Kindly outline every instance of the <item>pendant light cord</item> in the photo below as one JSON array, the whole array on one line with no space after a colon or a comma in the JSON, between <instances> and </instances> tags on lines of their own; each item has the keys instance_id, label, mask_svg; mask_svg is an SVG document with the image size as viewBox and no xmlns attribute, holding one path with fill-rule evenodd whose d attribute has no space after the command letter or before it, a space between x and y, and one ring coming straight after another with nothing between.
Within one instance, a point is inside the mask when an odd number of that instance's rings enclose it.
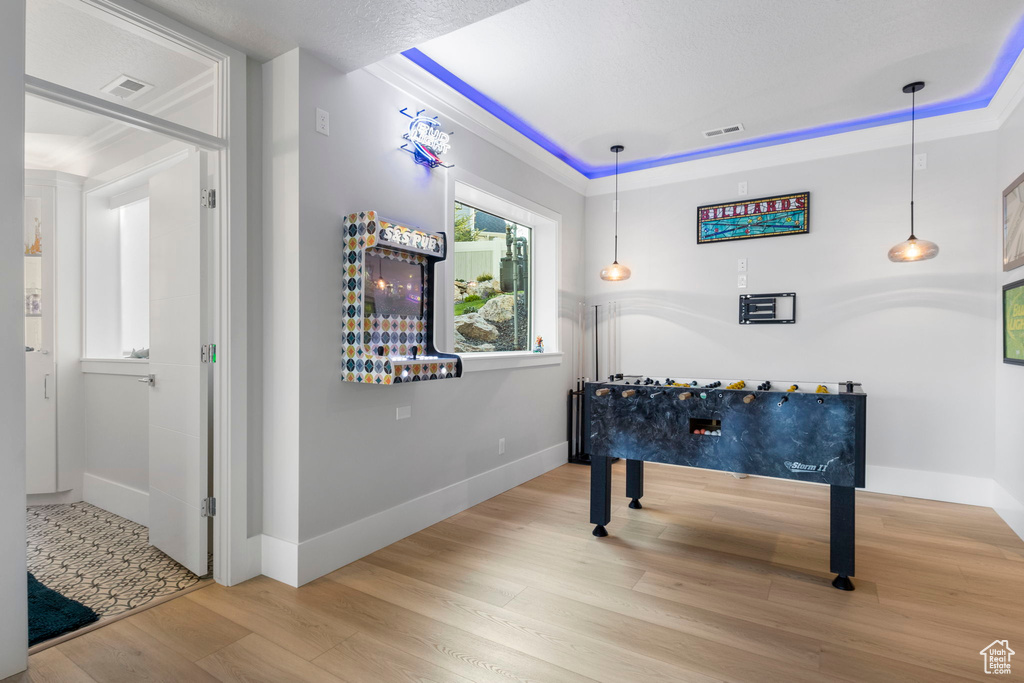
<instances>
[{"instance_id":1,"label":"pendant light cord","mask_svg":"<svg viewBox=\"0 0 1024 683\"><path fill-rule=\"evenodd\" d=\"M615 201L614 242L614 256L613 263L617 263L617 232L619 208L618 191L618 162L619 152L615 151Z\"/></svg>"},{"instance_id":2,"label":"pendant light cord","mask_svg":"<svg viewBox=\"0 0 1024 683\"><path fill-rule=\"evenodd\" d=\"M910 239L915 239L914 228L914 198L915 176L916 152L916 121L915 117L916 107L916 89L912 93L912 153L911 176L911 232Z\"/></svg>"}]
</instances>

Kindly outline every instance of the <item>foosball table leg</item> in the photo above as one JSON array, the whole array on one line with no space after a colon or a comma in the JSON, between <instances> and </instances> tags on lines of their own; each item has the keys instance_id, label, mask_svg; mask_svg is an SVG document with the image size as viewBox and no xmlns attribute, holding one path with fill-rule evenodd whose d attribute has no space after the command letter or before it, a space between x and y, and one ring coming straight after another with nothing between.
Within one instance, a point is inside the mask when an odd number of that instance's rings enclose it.
<instances>
[{"instance_id":1,"label":"foosball table leg","mask_svg":"<svg viewBox=\"0 0 1024 683\"><path fill-rule=\"evenodd\" d=\"M591 499L590 522L596 525L592 535L603 537L609 535L604 526L610 522L611 508L611 495L612 463L610 457L591 455Z\"/></svg>"},{"instance_id":2,"label":"foosball table leg","mask_svg":"<svg viewBox=\"0 0 1024 683\"><path fill-rule=\"evenodd\" d=\"M842 487L832 485L830 489L831 504L830 525L830 570L837 575L832 584L836 589L851 591L855 589L849 577L854 575L855 539L855 489L851 487Z\"/></svg>"},{"instance_id":3,"label":"foosball table leg","mask_svg":"<svg viewBox=\"0 0 1024 683\"><path fill-rule=\"evenodd\" d=\"M643 497L643 486L644 464L643 460L632 460L626 459L626 496L632 499L628 506L633 509L643 509L639 499Z\"/></svg>"}]
</instances>

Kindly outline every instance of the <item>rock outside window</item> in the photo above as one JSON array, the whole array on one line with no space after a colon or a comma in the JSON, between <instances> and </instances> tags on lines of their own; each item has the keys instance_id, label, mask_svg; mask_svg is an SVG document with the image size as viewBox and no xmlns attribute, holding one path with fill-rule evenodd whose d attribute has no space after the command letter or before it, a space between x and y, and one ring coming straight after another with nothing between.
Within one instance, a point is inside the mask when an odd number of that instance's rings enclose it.
<instances>
[{"instance_id":1,"label":"rock outside window","mask_svg":"<svg viewBox=\"0 0 1024 683\"><path fill-rule=\"evenodd\" d=\"M530 351L532 326L532 229L461 202L456 202L453 251L455 272L454 303L454 352L460 354L490 352Z\"/></svg>"}]
</instances>

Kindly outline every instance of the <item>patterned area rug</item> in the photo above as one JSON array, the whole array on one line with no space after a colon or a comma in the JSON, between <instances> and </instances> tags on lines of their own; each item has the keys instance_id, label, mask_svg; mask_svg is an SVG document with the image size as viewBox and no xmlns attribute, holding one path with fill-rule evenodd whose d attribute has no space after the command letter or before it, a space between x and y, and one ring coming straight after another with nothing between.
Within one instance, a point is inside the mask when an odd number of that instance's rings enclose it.
<instances>
[{"instance_id":1,"label":"patterned area rug","mask_svg":"<svg viewBox=\"0 0 1024 683\"><path fill-rule=\"evenodd\" d=\"M147 528L87 503L28 506L28 569L44 585L89 607L102 617L112 616L147 603L156 598L177 592L199 582L198 577L149 544Z\"/></svg>"}]
</instances>

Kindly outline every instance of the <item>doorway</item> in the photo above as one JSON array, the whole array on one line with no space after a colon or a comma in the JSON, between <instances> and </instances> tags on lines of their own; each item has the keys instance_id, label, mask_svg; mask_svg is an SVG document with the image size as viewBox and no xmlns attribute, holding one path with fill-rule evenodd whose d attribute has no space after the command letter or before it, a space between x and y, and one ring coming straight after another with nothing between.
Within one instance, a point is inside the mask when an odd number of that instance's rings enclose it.
<instances>
[{"instance_id":1,"label":"doorway","mask_svg":"<svg viewBox=\"0 0 1024 683\"><path fill-rule=\"evenodd\" d=\"M106 619L190 586L212 573L218 376L214 341L221 319L217 291L221 216L211 194L224 176L221 104L221 61L150 31L95 0L30 0L27 4L25 296L29 567L41 587Z\"/></svg>"}]
</instances>

